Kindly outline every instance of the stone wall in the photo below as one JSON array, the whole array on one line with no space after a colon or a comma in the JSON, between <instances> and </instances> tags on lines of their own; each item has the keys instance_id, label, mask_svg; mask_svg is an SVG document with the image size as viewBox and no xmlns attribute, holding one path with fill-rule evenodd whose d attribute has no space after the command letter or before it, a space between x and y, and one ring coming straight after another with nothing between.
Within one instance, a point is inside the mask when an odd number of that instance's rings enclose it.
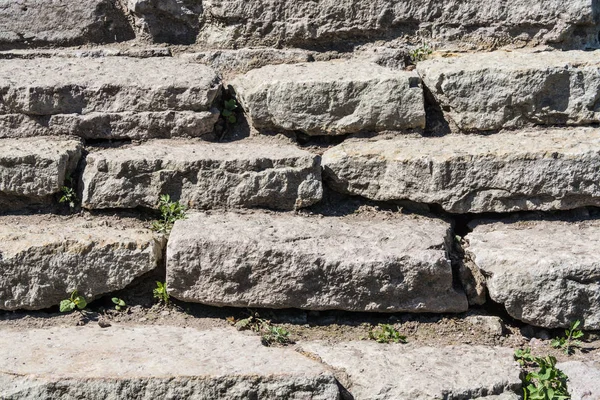
<instances>
[{"instance_id":1,"label":"stone wall","mask_svg":"<svg viewBox=\"0 0 600 400\"><path fill-rule=\"evenodd\" d=\"M549 328L562 327L579 318L586 329L600 329L600 270L596 243L600 233L597 208L600 204L600 66L600 6L597 1L427 1L153 0L56 2L48 0L23 0L0 3L0 253L0 310L51 308L65 294L77 289L90 300L126 286L142 274L166 265L166 281L173 298L219 306L420 313L459 313L486 302L500 303L514 319ZM156 211L164 193L188 208L188 219L176 222L170 237L151 231L143 216ZM71 188L77 194L72 209L59 201ZM236 99L235 121L223 112L230 99Z\"/></svg>"}]
</instances>

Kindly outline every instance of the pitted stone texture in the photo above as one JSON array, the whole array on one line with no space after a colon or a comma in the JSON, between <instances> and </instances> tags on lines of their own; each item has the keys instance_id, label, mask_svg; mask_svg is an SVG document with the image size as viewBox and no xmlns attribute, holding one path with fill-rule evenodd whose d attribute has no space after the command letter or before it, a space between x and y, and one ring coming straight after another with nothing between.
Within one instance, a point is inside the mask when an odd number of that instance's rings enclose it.
<instances>
[{"instance_id":1,"label":"pitted stone texture","mask_svg":"<svg viewBox=\"0 0 600 400\"><path fill-rule=\"evenodd\" d=\"M505 128L515 128L531 125L582 125L600 122L600 51L537 52L525 51L474 53L433 59L418 63L417 70L445 113L446 118L454 122L463 131L495 130Z\"/></svg>"},{"instance_id":2,"label":"pitted stone texture","mask_svg":"<svg viewBox=\"0 0 600 400\"><path fill-rule=\"evenodd\" d=\"M372 342L355 341L346 343L330 344L322 342L309 342L300 344L301 352L311 355L340 372L338 378L355 399L401 400L474 399L518 399L517 393L521 393L520 369L513 358L514 350L507 348L476 346L449 346L438 348L391 344L380 344Z\"/></svg>"},{"instance_id":3,"label":"pitted stone texture","mask_svg":"<svg viewBox=\"0 0 600 400\"><path fill-rule=\"evenodd\" d=\"M586 356L586 361L568 361L557 364L557 368L564 372L568 377L568 389L571 396L571 400L595 400L600 399L600 357L597 353L595 356Z\"/></svg>"},{"instance_id":4,"label":"pitted stone texture","mask_svg":"<svg viewBox=\"0 0 600 400\"><path fill-rule=\"evenodd\" d=\"M132 39L134 34L122 12L116 8L113 1L107 0L89 0L67 1L39 0L1 0L0 5L0 48L48 45L76 45L88 43L98 43L111 42Z\"/></svg>"},{"instance_id":5,"label":"pitted stone texture","mask_svg":"<svg viewBox=\"0 0 600 400\"><path fill-rule=\"evenodd\" d=\"M588 128L531 131L515 133L507 132L487 136L469 135L449 135L441 137L421 137L399 136L389 140L350 140L327 151L323 156L324 177L333 188L339 191L380 201L408 199L415 202L440 204L447 211L454 213L508 212L527 210L563 210L586 206L600 206L600 130Z\"/></svg>"},{"instance_id":6,"label":"pitted stone texture","mask_svg":"<svg viewBox=\"0 0 600 400\"><path fill-rule=\"evenodd\" d=\"M337 400L339 392L335 379L323 366L296 353L292 349L263 347L257 337L240 333L232 329L217 329L205 331L167 326L123 327L113 325L109 330L96 327L66 327L20 331L7 329L0 331L0 397L7 400L50 399L147 399L240 400L244 399Z\"/></svg>"},{"instance_id":7,"label":"pitted stone texture","mask_svg":"<svg viewBox=\"0 0 600 400\"><path fill-rule=\"evenodd\" d=\"M255 212L251 214L228 213L196 214L175 224L167 247L167 282L170 294L179 300L222 306L278 308L296 308L314 310L336 309L354 311L397 312L463 312L468 307L465 295L453 289L451 265L447 255L450 238L450 225L444 221L421 217L400 215L387 220L381 216L365 219L330 217L319 217Z\"/></svg>"},{"instance_id":8,"label":"pitted stone texture","mask_svg":"<svg viewBox=\"0 0 600 400\"><path fill-rule=\"evenodd\" d=\"M29 139L0 139L0 204L6 202L10 203L14 198L27 198L33 201L42 201L46 198L60 192L61 188L65 182L65 178L74 171L80 158L83 146L78 140L59 138L46 139L36 138Z\"/></svg>"},{"instance_id":9,"label":"pitted stone texture","mask_svg":"<svg viewBox=\"0 0 600 400\"><path fill-rule=\"evenodd\" d=\"M301 131L310 135L339 135L363 131L402 130L425 127L424 99L419 76L415 72L397 71L368 62L339 61L305 63L286 65L268 66L253 70L246 74L235 79L231 84L235 90L240 102L249 115L254 127L268 130Z\"/></svg>"},{"instance_id":10,"label":"pitted stone texture","mask_svg":"<svg viewBox=\"0 0 600 400\"><path fill-rule=\"evenodd\" d=\"M80 58L20 59L0 60L0 114L16 114L45 115L102 112L112 113L123 112L168 111L205 111L209 110L221 87L220 80L212 69L203 65L176 58L152 58L142 59L126 57L106 57L104 58Z\"/></svg>"},{"instance_id":11,"label":"pitted stone texture","mask_svg":"<svg viewBox=\"0 0 600 400\"><path fill-rule=\"evenodd\" d=\"M600 221L590 220L575 222L549 221L535 221L483 223L475 226L473 231L466 236L466 251L487 278L487 287L491 299L503 305L511 316L532 325L549 328L566 327L575 320L581 320L585 329L600 329L600 256L597 250L597 244L600 237Z\"/></svg>"},{"instance_id":12,"label":"pitted stone texture","mask_svg":"<svg viewBox=\"0 0 600 400\"><path fill-rule=\"evenodd\" d=\"M585 44L597 44L597 3L587 0L576 0L567 2L556 0L518 0L482 2L478 0L451 0L442 2L426 0L325 0L306 1L284 0L204 0L199 42L230 47L259 46L330 46L341 42L359 39L373 39L406 35L425 37L429 40L461 40L485 47L493 47L509 43L555 43L561 45L581 46Z\"/></svg>"},{"instance_id":13,"label":"pitted stone texture","mask_svg":"<svg viewBox=\"0 0 600 400\"><path fill-rule=\"evenodd\" d=\"M287 210L309 206L321 200L322 192L320 158L293 145L249 140L230 143L211 143L187 140L157 140L138 145L91 152L87 157L83 177L82 207L91 209L149 207L157 208L160 194L168 194L189 208L262 207Z\"/></svg>"},{"instance_id":14,"label":"pitted stone texture","mask_svg":"<svg viewBox=\"0 0 600 400\"><path fill-rule=\"evenodd\" d=\"M87 114L59 114L48 116L40 116L20 114L10 114L0 115L0 138L17 138L43 136L54 136L61 135L76 136L86 139L126 139L143 140L155 138L188 137L204 137L213 133L215 124L220 116L219 110L211 108L211 111L203 111L199 112L189 111L137 112L108 113L94 112Z\"/></svg>"},{"instance_id":15,"label":"pitted stone texture","mask_svg":"<svg viewBox=\"0 0 600 400\"><path fill-rule=\"evenodd\" d=\"M193 44L196 40L199 30L199 19L203 9L202 4L202 0L127 0L126 6L130 14L132 14L135 20L134 24L139 36L147 36L157 42L164 42L176 44Z\"/></svg>"},{"instance_id":16,"label":"pitted stone texture","mask_svg":"<svg viewBox=\"0 0 600 400\"><path fill-rule=\"evenodd\" d=\"M76 290L89 301L102 294L125 288L135 278L156 268L161 254L162 242L154 236L153 232L139 224L123 228L123 222L112 223L100 218L91 220L44 215L26 216L0 216L0 309L8 310L25 309L31 310L47 308L56 305Z\"/></svg>"}]
</instances>

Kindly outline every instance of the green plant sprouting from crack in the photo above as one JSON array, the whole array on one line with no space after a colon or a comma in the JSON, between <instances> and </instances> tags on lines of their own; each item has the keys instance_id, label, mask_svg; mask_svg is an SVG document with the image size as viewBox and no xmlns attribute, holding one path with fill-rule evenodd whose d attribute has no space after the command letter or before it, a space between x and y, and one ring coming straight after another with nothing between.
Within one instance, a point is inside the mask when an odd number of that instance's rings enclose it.
<instances>
[{"instance_id":1,"label":"green plant sprouting from crack","mask_svg":"<svg viewBox=\"0 0 600 400\"><path fill-rule=\"evenodd\" d=\"M531 354L531 349L519 349L515 351L515 359L521 366L524 370L522 374L524 400L563 400L570 399L567 386L567 376L560 370L556 366L556 358L552 356L540 357L536 357Z\"/></svg>"},{"instance_id":2,"label":"green plant sprouting from crack","mask_svg":"<svg viewBox=\"0 0 600 400\"><path fill-rule=\"evenodd\" d=\"M368 333L368 339L376 341L379 343L407 343L406 336L402 335L393 325L389 324L378 324L378 326L370 329Z\"/></svg>"},{"instance_id":3,"label":"green plant sprouting from crack","mask_svg":"<svg viewBox=\"0 0 600 400\"><path fill-rule=\"evenodd\" d=\"M186 208L177 201L171 201L170 195L166 194L159 197L159 209L161 216L159 220L153 222L152 227L153 230L160 233L169 233L174 224L177 220L185 219L186 215Z\"/></svg>"},{"instance_id":4,"label":"green plant sprouting from crack","mask_svg":"<svg viewBox=\"0 0 600 400\"><path fill-rule=\"evenodd\" d=\"M165 304L163 305L168 305L170 301L170 295L168 294L166 281L164 282L156 281L156 286L153 290L153 297L159 302Z\"/></svg>"},{"instance_id":5,"label":"green plant sprouting from crack","mask_svg":"<svg viewBox=\"0 0 600 400\"><path fill-rule=\"evenodd\" d=\"M120 311L124 311L127 306L125 301L119 298L115 297L114 296L111 300L115 305L115 310Z\"/></svg>"},{"instance_id":6,"label":"green plant sprouting from crack","mask_svg":"<svg viewBox=\"0 0 600 400\"><path fill-rule=\"evenodd\" d=\"M584 332L578 329L581 323L578 319L576 322L571 323L569 328L565 330L565 337L556 338L551 341L552 347L561 349L568 355L572 354L575 347L581 347L581 341L577 340L583 338Z\"/></svg>"},{"instance_id":7,"label":"green plant sprouting from crack","mask_svg":"<svg viewBox=\"0 0 600 400\"><path fill-rule=\"evenodd\" d=\"M225 101L224 102L224 108L222 112L221 113L222 115L228 123L233 124L237 123L237 118L235 114L235 110L238 108L237 101L234 99L230 99Z\"/></svg>"},{"instance_id":8,"label":"green plant sprouting from crack","mask_svg":"<svg viewBox=\"0 0 600 400\"><path fill-rule=\"evenodd\" d=\"M74 290L71 294L70 298L61 301L59 306L60 308L60 312L71 312L76 308L80 310L84 309L87 305L87 301L83 296L79 295L77 290Z\"/></svg>"},{"instance_id":9,"label":"green plant sprouting from crack","mask_svg":"<svg viewBox=\"0 0 600 400\"><path fill-rule=\"evenodd\" d=\"M61 189L62 194L59 200L59 203L67 203L70 209L72 209L76 207L78 200L75 188L74 190L74 185L73 181L71 177L66 177L65 180L66 185L62 186Z\"/></svg>"},{"instance_id":10,"label":"green plant sprouting from crack","mask_svg":"<svg viewBox=\"0 0 600 400\"><path fill-rule=\"evenodd\" d=\"M427 44L423 44L411 50L409 54L412 62L415 63L426 60L433 52L433 49Z\"/></svg>"},{"instance_id":11,"label":"green plant sprouting from crack","mask_svg":"<svg viewBox=\"0 0 600 400\"><path fill-rule=\"evenodd\" d=\"M261 343L267 347L276 344L285 346L294 342L290 338L290 333L282 327L273 325L270 320L262 319L257 312L250 311L250 317L242 319L236 321L232 316L227 319L239 330L250 330L260 334L261 336Z\"/></svg>"}]
</instances>

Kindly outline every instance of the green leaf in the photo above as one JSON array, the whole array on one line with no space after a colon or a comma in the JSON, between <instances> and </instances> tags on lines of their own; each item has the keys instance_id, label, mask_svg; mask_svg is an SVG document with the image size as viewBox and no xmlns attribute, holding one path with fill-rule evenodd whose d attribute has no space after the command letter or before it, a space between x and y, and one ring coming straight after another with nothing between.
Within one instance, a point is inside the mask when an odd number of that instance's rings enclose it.
<instances>
[{"instance_id":1,"label":"green leaf","mask_svg":"<svg viewBox=\"0 0 600 400\"><path fill-rule=\"evenodd\" d=\"M74 302L78 309L83 309L87 306L87 302L85 298L82 296L76 296L73 302Z\"/></svg>"},{"instance_id":2,"label":"green leaf","mask_svg":"<svg viewBox=\"0 0 600 400\"><path fill-rule=\"evenodd\" d=\"M74 310L76 306L76 304L69 299L65 299L60 302L60 312L69 312Z\"/></svg>"}]
</instances>

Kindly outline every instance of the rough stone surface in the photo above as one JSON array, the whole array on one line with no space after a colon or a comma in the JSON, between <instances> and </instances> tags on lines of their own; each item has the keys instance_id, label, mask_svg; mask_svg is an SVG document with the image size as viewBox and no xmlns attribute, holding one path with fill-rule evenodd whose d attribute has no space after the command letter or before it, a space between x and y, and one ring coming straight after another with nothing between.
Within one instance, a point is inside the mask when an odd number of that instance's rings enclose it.
<instances>
[{"instance_id":1,"label":"rough stone surface","mask_svg":"<svg viewBox=\"0 0 600 400\"><path fill-rule=\"evenodd\" d=\"M194 60L210 66L219 71L234 71L240 73L244 73L256 68L264 67L268 65L287 64L309 62L313 60L313 52L300 49L283 49L261 48L244 48L235 50L215 50L182 54L182 57Z\"/></svg>"},{"instance_id":2,"label":"rough stone surface","mask_svg":"<svg viewBox=\"0 0 600 400\"><path fill-rule=\"evenodd\" d=\"M434 203L453 213L506 212L528 210L561 210L600 205L600 130L589 128L510 132L486 136L468 135L449 135L441 137L420 137L398 136L390 140L348 140L324 153L322 163L326 180L335 190L380 201L405 199L422 203Z\"/></svg>"},{"instance_id":3,"label":"rough stone surface","mask_svg":"<svg viewBox=\"0 0 600 400\"><path fill-rule=\"evenodd\" d=\"M596 356L595 358L590 357L590 359L585 361L568 361L557 364L557 368L564 372L568 377L568 389L571 396L571 400L596 400L600 399L600 357Z\"/></svg>"},{"instance_id":4,"label":"rough stone surface","mask_svg":"<svg viewBox=\"0 0 600 400\"><path fill-rule=\"evenodd\" d=\"M253 70L246 74L235 79L231 84L235 90L240 101L256 128L270 130L301 131L310 135L333 135L353 133L361 131L404 130L412 128L424 128L425 124L424 102L420 79L415 72L392 70L370 62L344 61L339 61L304 63L288 65L268 66Z\"/></svg>"},{"instance_id":5,"label":"rough stone surface","mask_svg":"<svg viewBox=\"0 0 600 400\"><path fill-rule=\"evenodd\" d=\"M520 369L513 358L514 350L507 348L496 348L480 346L450 346L438 348L356 341L347 343L331 344L320 342L301 343L300 347L302 352L312 355L333 368L342 385L357 399L398 400L470 399L508 399L519 398L514 394L521 393Z\"/></svg>"},{"instance_id":6,"label":"rough stone surface","mask_svg":"<svg viewBox=\"0 0 600 400\"><path fill-rule=\"evenodd\" d=\"M157 42L164 42L176 44L193 44L196 40L200 26L199 18L203 10L202 0L127 0L126 5L129 12L133 15L135 20L134 25L139 35L148 37Z\"/></svg>"},{"instance_id":7,"label":"rough stone surface","mask_svg":"<svg viewBox=\"0 0 600 400\"><path fill-rule=\"evenodd\" d=\"M57 57L64 58L96 58L114 56L119 56L139 58L160 57L171 57L172 53L169 47L147 47L102 47L47 49L42 48L28 49L17 49L0 51L0 59L28 59Z\"/></svg>"},{"instance_id":8,"label":"rough stone surface","mask_svg":"<svg viewBox=\"0 0 600 400\"><path fill-rule=\"evenodd\" d=\"M89 209L110 208L134 208L139 206L157 208L160 194L167 194L190 208L252 207L265 207L277 209L291 209L309 206L319 201L322 196L320 158L293 145L249 140L231 143L212 143L184 140L157 140L140 145L103 150L90 153L87 157L83 178L82 206Z\"/></svg>"},{"instance_id":9,"label":"rough stone surface","mask_svg":"<svg viewBox=\"0 0 600 400\"><path fill-rule=\"evenodd\" d=\"M17 198L28 198L29 200L42 202L48 197L58 193L65 182L65 177L74 172L82 152L82 144L77 140L60 138L46 139L31 138L18 140L12 139L0 139L0 206L8 206Z\"/></svg>"},{"instance_id":10,"label":"rough stone surface","mask_svg":"<svg viewBox=\"0 0 600 400\"><path fill-rule=\"evenodd\" d=\"M453 288L452 272L447 253L450 230L449 223L424 217L402 216L388 220L376 217L365 219L344 219L337 217L315 217L255 212L251 214L228 213L196 214L175 224L167 247L167 282L170 294L180 300L222 306L280 308L297 308L313 310L337 309L355 311L400 312L461 312L467 309L466 296Z\"/></svg>"},{"instance_id":11,"label":"rough stone surface","mask_svg":"<svg viewBox=\"0 0 600 400\"><path fill-rule=\"evenodd\" d=\"M150 230L143 228L140 222L136 228L125 228L121 226L112 226L101 219L89 220L78 218L71 219L44 215L27 216L0 216L0 309L8 310L25 309L31 310L47 308L58 304L75 289L89 301L102 294L125 288L135 278L157 267L162 245Z\"/></svg>"},{"instance_id":12,"label":"rough stone surface","mask_svg":"<svg viewBox=\"0 0 600 400\"><path fill-rule=\"evenodd\" d=\"M459 128L466 131L493 130L504 128L516 128L528 125L582 125L600 122L600 51L536 52L524 51L477 53L437 58L418 63L417 69L427 87L445 111L445 116Z\"/></svg>"},{"instance_id":13,"label":"rough stone surface","mask_svg":"<svg viewBox=\"0 0 600 400\"><path fill-rule=\"evenodd\" d=\"M134 34L122 12L116 8L113 1L102 0L55 1L49 0L1 0L0 5L0 48L46 45L75 45L89 43L101 43L132 39Z\"/></svg>"},{"instance_id":14,"label":"rough stone surface","mask_svg":"<svg viewBox=\"0 0 600 400\"><path fill-rule=\"evenodd\" d=\"M47 115L77 113L84 114L95 112L116 113L121 112L170 111L206 111L210 109L221 85L216 73L210 67L175 58L152 58L142 59L126 57L106 57L104 58L54 58L39 60L20 59L0 60L0 114L9 114L20 113L34 115Z\"/></svg>"},{"instance_id":15,"label":"rough stone surface","mask_svg":"<svg viewBox=\"0 0 600 400\"><path fill-rule=\"evenodd\" d=\"M506 43L549 43L566 46L580 46L597 43L598 6L595 1L577 0L567 2L556 0L515 0L483 3L478 0L452 0L441 2L425 0L325 0L305 1L283 0L204 0L199 42L230 47L266 45L299 46L330 46L353 40L369 40L406 35L425 37L429 40L461 40L487 47L492 47Z\"/></svg>"},{"instance_id":16,"label":"rough stone surface","mask_svg":"<svg viewBox=\"0 0 600 400\"><path fill-rule=\"evenodd\" d=\"M0 138L10 138L65 135L76 136L86 139L134 139L139 140L155 138L186 137L201 137L212 134L220 113L216 108L209 111L196 112L192 111L134 112L111 113L95 112L85 114L59 114L48 116L40 116L20 114L10 114L0 115Z\"/></svg>"},{"instance_id":17,"label":"rough stone surface","mask_svg":"<svg viewBox=\"0 0 600 400\"><path fill-rule=\"evenodd\" d=\"M292 349L263 347L257 337L241 334L232 329L218 329L206 331L165 326L149 327L127 327L113 326L108 329L93 327L67 327L21 331L4 329L0 335L0 397L7 400L36 399L86 399L93 400L116 399L187 399L196 400L229 399L236 400L246 399L337 400L339 391L335 379L323 366L296 353Z\"/></svg>"},{"instance_id":18,"label":"rough stone surface","mask_svg":"<svg viewBox=\"0 0 600 400\"><path fill-rule=\"evenodd\" d=\"M487 278L487 286L491 299L503 305L511 316L532 325L549 328L566 327L575 320L581 320L585 329L600 329L600 256L597 250L597 244L600 237L600 221L591 220L575 222L549 221L535 221L484 223L476 225L473 231L466 236L467 247L466 251Z\"/></svg>"}]
</instances>

